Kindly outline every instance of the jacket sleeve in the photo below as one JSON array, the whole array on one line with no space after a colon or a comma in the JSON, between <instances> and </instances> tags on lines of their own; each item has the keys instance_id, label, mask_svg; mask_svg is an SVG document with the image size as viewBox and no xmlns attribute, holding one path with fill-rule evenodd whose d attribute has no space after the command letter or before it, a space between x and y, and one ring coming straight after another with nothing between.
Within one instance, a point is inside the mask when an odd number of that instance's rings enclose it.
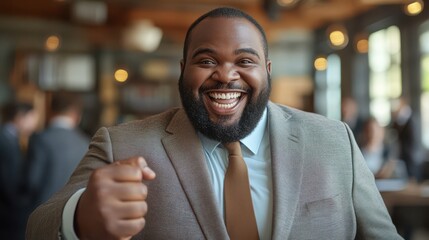
<instances>
[{"instance_id":1,"label":"jacket sleeve","mask_svg":"<svg viewBox=\"0 0 429 240\"><path fill-rule=\"evenodd\" d=\"M347 125L346 125L351 147L353 170L353 187L352 191L353 203L356 217L357 227L357 232L356 239L403 239L398 233L392 222L383 200L375 184L374 176L368 168L359 148L358 147L351 131Z\"/></svg>"}]
</instances>

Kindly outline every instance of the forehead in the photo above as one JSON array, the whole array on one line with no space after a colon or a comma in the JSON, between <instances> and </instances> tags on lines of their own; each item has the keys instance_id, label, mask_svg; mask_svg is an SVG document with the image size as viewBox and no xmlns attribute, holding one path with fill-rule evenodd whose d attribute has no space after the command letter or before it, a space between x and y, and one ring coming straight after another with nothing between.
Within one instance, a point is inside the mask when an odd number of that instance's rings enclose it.
<instances>
[{"instance_id":1,"label":"forehead","mask_svg":"<svg viewBox=\"0 0 429 240\"><path fill-rule=\"evenodd\" d=\"M208 17L199 23L192 31L189 40L188 55L198 48L206 47L213 48L230 49L234 50L240 48L252 48L259 52L263 57L263 45L261 33L259 31L251 22L244 18L232 17L233 18L221 17Z\"/></svg>"}]
</instances>

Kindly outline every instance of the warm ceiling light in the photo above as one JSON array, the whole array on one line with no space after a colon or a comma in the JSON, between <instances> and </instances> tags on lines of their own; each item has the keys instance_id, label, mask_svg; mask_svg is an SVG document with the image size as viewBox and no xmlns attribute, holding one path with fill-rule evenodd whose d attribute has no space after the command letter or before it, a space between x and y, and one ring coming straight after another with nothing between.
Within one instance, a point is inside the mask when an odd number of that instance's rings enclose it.
<instances>
[{"instance_id":1,"label":"warm ceiling light","mask_svg":"<svg viewBox=\"0 0 429 240\"><path fill-rule=\"evenodd\" d=\"M329 35L330 42L335 46L340 46L344 44L345 42L345 37L344 33L338 30L331 32Z\"/></svg>"},{"instance_id":2,"label":"warm ceiling light","mask_svg":"<svg viewBox=\"0 0 429 240\"><path fill-rule=\"evenodd\" d=\"M328 63L326 58L324 57L319 57L317 58L316 58L314 62L314 66L317 71L323 71L327 69L327 65Z\"/></svg>"},{"instance_id":3,"label":"warm ceiling light","mask_svg":"<svg viewBox=\"0 0 429 240\"><path fill-rule=\"evenodd\" d=\"M354 39L354 45L356 52L361 53L368 53L369 48L368 33L364 32L361 32L356 35Z\"/></svg>"},{"instance_id":4,"label":"warm ceiling light","mask_svg":"<svg viewBox=\"0 0 429 240\"><path fill-rule=\"evenodd\" d=\"M132 24L130 27L125 30L124 35L124 42L126 46L135 49L147 52L152 52L157 49L161 42L163 33L161 28L154 26L150 21L146 20L142 20Z\"/></svg>"},{"instance_id":5,"label":"warm ceiling light","mask_svg":"<svg viewBox=\"0 0 429 240\"><path fill-rule=\"evenodd\" d=\"M125 82L128 78L128 72L126 70L122 69L119 69L115 71L114 76L116 81L121 82Z\"/></svg>"},{"instance_id":6,"label":"warm ceiling light","mask_svg":"<svg viewBox=\"0 0 429 240\"><path fill-rule=\"evenodd\" d=\"M422 12L424 4L422 0L415 0L405 5L404 9L406 14L409 15L413 16L417 15Z\"/></svg>"},{"instance_id":7,"label":"warm ceiling light","mask_svg":"<svg viewBox=\"0 0 429 240\"><path fill-rule=\"evenodd\" d=\"M369 44L368 39L359 39L356 44L356 50L360 53L367 53L369 48Z\"/></svg>"},{"instance_id":8,"label":"warm ceiling light","mask_svg":"<svg viewBox=\"0 0 429 240\"><path fill-rule=\"evenodd\" d=\"M60 40L58 36L52 35L47 38L45 42L45 49L48 51L56 51L58 48L60 44Z\"/></svg>"},{"instance_id":9,"label":"warm ceiling light","mask_svg":"<svg viewBox=\"0 0 429 240\"><path fill-rule=\"evenodd\" d=\"M278 5L280 5L282 7L290 7L296 4L299 0L277 0Z\"/></svg>"},{"instance_id":10,"label":"warm ceiling light","mask_svg":"<svg viewBox=\"0 0 429 240\"><path fill-rule=\"evenodd\" d=\"M328 37L330 43L333 48L337 49L341 49L347 46L348 42L348 38L347 31L342 25L333 25L327 29Z\"/></svg>"}]
</instances>

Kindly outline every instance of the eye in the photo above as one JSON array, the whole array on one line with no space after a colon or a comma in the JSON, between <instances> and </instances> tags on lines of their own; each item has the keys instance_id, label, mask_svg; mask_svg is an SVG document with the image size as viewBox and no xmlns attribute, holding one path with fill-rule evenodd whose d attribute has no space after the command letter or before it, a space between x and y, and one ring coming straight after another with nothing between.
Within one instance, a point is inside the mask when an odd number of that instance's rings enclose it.
<instances>
[{"instance_id":1,"label":"eye","mask_svg":"<svg viewBox=\"0 0 429 240\"><path fill-rule=\"evenodd\" d=\"M199 61L199 64L204 65L211 65L215 64L215 61L211 59L203 59Z\"/></svg>"},{"instance_id":2,"label":"eye","mask_svg":"<svg viewBox=\"0 0 429 240\"><path fill-rule=\"evenodd\" d=\"M255 62L250 59L246 58L243 59L240 59L238 62L238 64L243 65L249 65L254 63Z\"/></svg>"}]
</instances>

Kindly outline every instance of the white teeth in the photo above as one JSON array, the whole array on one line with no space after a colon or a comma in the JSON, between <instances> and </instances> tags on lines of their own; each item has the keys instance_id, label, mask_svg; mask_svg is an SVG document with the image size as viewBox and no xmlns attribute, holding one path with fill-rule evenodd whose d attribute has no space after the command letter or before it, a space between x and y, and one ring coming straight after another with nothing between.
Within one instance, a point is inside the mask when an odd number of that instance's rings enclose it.
<instances>
[{"instance_id":1,"label":"white teeth","mask_svg":"<svg viewBox=\"0 0 429 240\"><path fill-rule=\"evenodd\" d=\"M222 93L218 93L212 92L208 95L212 98L216 100L222 100L237 99L242 96L240 92ZM220 103L213 101L212 101L213 103L216 107L226 109L235 107L238 103L238 101L234 101L233 103Z\"/></svg>"},{"instance_id":2,"label":"white teeth","mask_svg":"<svg viewBox=\"0 0 429 240\"><path fill-rule=\"evenodd\" d=\"M217 107L225 109L234 107L237 103L224 104L220 104L216 102L213 102L213 104Z\"/></svg>"},{"instance_id":3,"label":"white teeth","mask_svg":"<svg viewBox=\"0 0 429 240\"><path fill-rule=\"evenodd\" d=\"M228 99L239 98L241 95L242 94L238 92L235 92L231 93L209 93L209 95L211 98L218 99Z\"/></svg>"},{"instance_id":4,"label":"white teeth","mask_svg":"<svg viewBox=\"0 0 429 240\"><path fill-rule=\"evenodd\" d=\"M212 98L216 100L223 100L238 99L241 95L241 93L239 92L221 93L210 92L209 95ZM227 109L235 107L238 103L238 101L235 101L231 103L220 103L213 101L212 102L216 107L224 109Z\"/></svg>"}]
</instances>

